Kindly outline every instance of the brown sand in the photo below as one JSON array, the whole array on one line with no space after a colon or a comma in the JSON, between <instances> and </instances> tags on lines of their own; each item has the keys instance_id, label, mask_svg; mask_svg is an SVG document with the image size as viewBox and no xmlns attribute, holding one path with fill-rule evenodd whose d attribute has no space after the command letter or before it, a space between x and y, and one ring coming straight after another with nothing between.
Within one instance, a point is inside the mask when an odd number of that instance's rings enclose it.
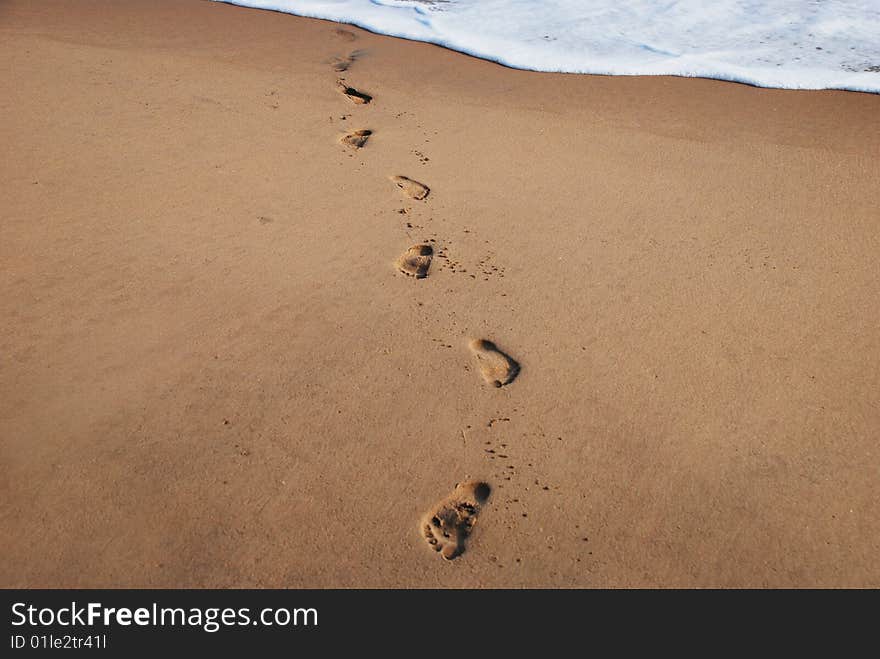
<instances>
[{"instance_id":1,"label":"brown sand","mask_svg":"<svg viewBox=\"0 0 880 659\"><path fill-rule=\"evenodd\" d=\"M446 50L352 30L353 40L335 33L340 25L194 0L84 0L48 3L0 2L2 180L0 260L0 586L880 586L880 408L880 222L880 95L765 90L710 80L549 75L511 70ZM462 557L441 561L418 529L422 515L465 480L485 480L493 489ZM517 379L499 389L485 384L468 344L473 339L493 340L521 364ZM409 247L425 241L436 250L427 279L398 273L393 261ZM408 200L387 179L399 173L431 187L425 201ZM353 105L337 89L337 77L374 98L369 105ZM360 128L374 131L362 150L339 144L340 136ZM333 68L359 50L342 75Z\"/></svg>"}]
</instances>

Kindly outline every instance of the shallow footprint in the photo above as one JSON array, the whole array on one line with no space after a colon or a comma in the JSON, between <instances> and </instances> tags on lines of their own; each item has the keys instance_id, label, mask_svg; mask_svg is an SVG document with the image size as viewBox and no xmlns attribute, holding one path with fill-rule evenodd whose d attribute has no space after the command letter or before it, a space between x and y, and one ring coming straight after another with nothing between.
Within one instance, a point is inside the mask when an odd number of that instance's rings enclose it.
<instances>
[{"instance_id":1,"label":"shallow footprint","mask_svg":"<svg viewBox=\"0 0 880 659\"><path fill-rule=\"evenodd\" d=\"M342 79L338 79L337 84L341 92L355 104L367 104L371 102L372 98L371 96L347 85Z\"/></svg>"},{"instance_id":2,"label":"shallow footprint","mask_svg":"<svg viewBox=\"0 0 880 659\"><path fill-rule=\"evenodd\" d=\"M464 552L466 541L477 520L481 507L488 499L492 489L484 482L475 481L457 484L452 494L439 502L422 517L420 524L420 530L427 543L446 560L452 560Z\"/></svg>"},{"instance_id":3,"label":"shallow footprint","mask_svg":"<svg viewBox=\"0 0 880 659\"><path fill-rule=\"evenodd\" d=\"M338 28L333 30L334 35L344 41L350 42L357 39L357 35L350 31L343 29Z\"/></svg>"},{"instance_id":4,"label":"shallow footprint","mask_svg":"<svg viewBox=\"0 0 880 659\"><path fill-rule=\"evenodd\" d=\"M511 383L517 376L520 370L519 364L511 357L499 349L493 342L482 339L470 341L470 348L477 358L480 365L481 373L486 382L496 387L500 387Z\"/></svg>"},{"instance_id":5,"label":"shallow footprint","mask_svg":"<svg viewBox=\"0 0 880 659\"><path fill-rule=\"evenodd\" d=\"M430 245L424 244L419 244L411 247L399 257L396 263L399 270L405 274L418 278L426 278L430 267L433 255L433 249Z\"/></svg>"},{"instance_id":6,"label":"shallow footprint","mask_svg":"<svg viewBox=\"0 0 880 659\"><path fill-rule=\"evenodd\" d=\"M340 142L348 146L358 149L363 147L372 134L372 130L357 130L340 137Z\"/></svg>"},{"instance_id":7,"label":"shallow footprint","mask_svg":"<svg viewBox=\"0 0 880 659\"><path fill-rule=\"evenodd\" d=\"M394 182L408 197L418 200L423 200L428 196L430 189L425 185L421 183L404 176L391 176L390 180Z\"/></svg>"},{"instance_id":8,"label":"shallow footprint","mask_svg":"<svg viewBox=\"0 0 880 659\"><path fill-rule=\"evenodd\" d=\"M342 57L336 57L332 58L331 63L334 70L338 72L343 72L348 70L355 61L359 58L362 52L357 50L351 52L348 56Z\"/></svg>"},{"instance_id":9,"label":"shallow footprint","mask_svg":"<svg viewBox=\"0 0 880 659\"><path fill-rule=\"evenodd\" d=\"M340 58L342 57L335 57L331 62L333 69L338 72L343 72L347 70L351 65L355 61L350 57Z\"/></svg>"}]
</instances>

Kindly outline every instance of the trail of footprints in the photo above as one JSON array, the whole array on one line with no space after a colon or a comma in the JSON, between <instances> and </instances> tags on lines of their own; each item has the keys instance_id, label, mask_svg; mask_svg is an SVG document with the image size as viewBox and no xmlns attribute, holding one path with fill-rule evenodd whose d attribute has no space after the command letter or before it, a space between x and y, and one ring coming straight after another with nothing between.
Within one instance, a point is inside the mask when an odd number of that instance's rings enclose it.
<instances>
[{"instance_id":1,"label":"trail of footprints","mask_svg":"<svg viewBox=\"0 0 880 659\"><path fill-rule=\"evenodd\" d=\"M457 484L451 493L437 502L420 519L420 531L426 543L446 560L453 560L465 551L468 539L484 506L490 498L491 486L481 480ZM520 364L489 339L472 339L468 345L485 383L492 387L499 388L512 384L520 372ZM415 279L427 279L435 256L445 260L453 273L467 273L460 263L450 260L447 254L428 243L436 241L431 240L415 244L399 255L395 262L398 271ZM425 201L432 192L427 184L397 173L388 178L408 200ZM337 77L336 84L338 91L355 106L366 106L374 100L372 95L351 85L342 77ZM371 129L361 128L340 136L338 140L342 145L357 150L365 147L373 133ZM347 72L361 55L361 51L355 50L348 55L333 58L330 63L335 73ZM485 279L494 275L503 276L503 269L491 264L491 255L479 261L477 268ZM334 29L336 38L349 43L355 41L357 36L348 30ZM414 151L423 165L430 159L419 151ZM398 212L405 214L409 212L405 207ZM502 475L506 480L510 480L510 475ZM412 223L407 223L407 228L413 228Z\"/></svg>"}]
</instances>

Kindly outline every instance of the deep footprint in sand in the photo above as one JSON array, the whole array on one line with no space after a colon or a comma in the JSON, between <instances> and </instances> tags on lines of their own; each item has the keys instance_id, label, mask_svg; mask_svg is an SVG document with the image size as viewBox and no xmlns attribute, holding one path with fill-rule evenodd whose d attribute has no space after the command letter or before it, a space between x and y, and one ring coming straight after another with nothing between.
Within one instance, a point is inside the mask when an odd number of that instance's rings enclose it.
<instances>
[{"instance_id":1,"label":"deep footprint in sand","mask_svg":"<svg viewBox=\"0 0 880 659\"><path fill-rule=\"evenodd\" d=\"M347 85L342 79L338 79L337 85L341 92L355 104L367 104L371 102L372 98L371 96Z\"/></svg>"},{"instance_id":2,"label":"deep footprint in sand","mask_svg":"<svg viewBox=\"0 0 880 659\"><path fill-rule=\"evenodd\" d=\"M430 267L433 255L433 249L430 245L424 244L419 244L411 247L398 258L396 264L399 270L405 274L412 276L418 279L426 278Z\"/></svg>"},{"instance_id":3,"label":"deep footprint in sand","mask_svg":"<svg viewBox=\"0 0 880 659\"><path fill-rule=\"evenodd\" d=\"M428 196L430 189L425 185L417 181L411 179L405 176L396 176L390 176L390 180L396 184L403 191L406 196L416 200L423 200Z\"/></svg>"},{"instance_id":4,"label":"deep footprint in sand","mask_svg":"<svg viewBox=\"0 0 880 659\"><path fill-rule=\"evenodd\" d=\"M362 129L354 131L339 138L339 141L343 144L358 149L364 146L372 134L371 130Z\"/></svg>"},{"instance_id":5,"label":"deep footprint in sand","mask_svg":"<svg viewBox=\"0 0 880 659\"><path fill-rule=\"evenodd\" d=\"M452 494L439 502L422 517L420 524L420 530L427 543L446 560L453 560L464 552L467 539L475 525L482 506L488 499L491 492L490 486L483 482L475 481L457 484Z\"/></svg>"},{"instance_id":6,"label":"deep footprint in sand","mask_svg":"<svg viewBox=\"0 0 880 659\"><path fill-rule=\"evenodd\" d=\"M496 387L500 387L510 383L519 375L520 368L519 363L502 351L492 342L483 339L478 339L470 342L469 346L479 362L481 373L486 382Z\"/></svg>"}]
</instances>

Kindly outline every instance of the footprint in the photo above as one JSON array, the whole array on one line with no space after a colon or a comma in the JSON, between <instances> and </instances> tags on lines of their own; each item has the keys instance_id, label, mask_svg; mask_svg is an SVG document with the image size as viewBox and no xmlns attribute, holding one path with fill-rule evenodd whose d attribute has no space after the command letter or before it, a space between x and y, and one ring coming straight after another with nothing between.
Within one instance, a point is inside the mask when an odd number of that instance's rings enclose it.
<instances>
[{"instance_id":1,"label":"footprint","mask_svg":"<svg viewBox=\"0 0 880 659\"><path fill-rule=\"evenodd\" d=\"M404 194L411 198L418 200L423 200L428 196L430 189L425 185L421 183L404 176L391 176L390 180L394 182L397 186L403 190Z\"/></svg>"},{"instance_id":2,"label":"footprint","mask_svg":"<svg viewBox=\"0 0 880 659\"><path fill-rule=\"evenodd\" d=\"M357 39L357 35L347 30L337 28L333 30L334 35L339 38L347 42L351 42Z\"/></svg>"},{"instance_id":3,"label":"footprint","mask_svg":"<svg viewBox=\"0 0 880 659\"><path fill-rule=\"evenodd\" d=\"M361 92L354 88L347 85L343 79L338 79L337 84L341 92L355 104L367 104L371 102L372 98L370 95Z\"/></svg>"},{"instance_id":4,"label":"footprint","mask_svg":"<svg viewBox=\"0 0 880 659\"><path fill-rule=\"evenodd\" d=\"M337 72L343 72L347 70L351 65L355 61L350 57L341 58L336 56L331 62L333 69Z\"/></svg>"},{"instance_id":5,"label":"footprint","mask_svg":"<svg viewBox=\"0 0 880 659\"><path fill-rule=\"evenodd\" d=\"M351 52L348 56L342 57L335 57L331 60L331 64L334 70L338 72L343 72L348 70L361 55L362 51L355 50Z\"/></svg>"},{"instance_id":6,"label":"footprint","mask_svg":"<svg viewBox=\"0 0 880 659\"><path fill-rule=\"evenodd\" d=\"M493 342L483 339L478 339L470 342L470 348L477 358L480 365L481 373L486 382L496 387L500 387L510 383L516 378L520 370L519 364L512 358L500 350Z\"/></svg>"},{"instance_id":7,"label":"footprint","mask_svg":"<svg viewBox=\"0 0 880 659\"><path fill-rule=\"evenodd\" d=\"M399 270L405 274L412 276L418 279L422 278L426 278L433 256L433 249L430 245L424 244L419 244L411 247L399 257L396 263Z\"/></svg>"},{"instance_id":8,"label":"footprint","mask_svg":"<svg viewBox=\"0 0 880 659\"><path fill-rule=\"evenodd\" d=\"M420 523L421 532L428 544L446 560L452 560L464 552L466 541L477 520L481 507L487 500L491 491L490 486L483 482L476 481L457 484L452 494L439 502L428 512L423 517Z\"/></svg>"},{"instance_id":9,"label":"footprint","mask_svg":"<svg viewBox=\"0 0 880 659\"><path fill-rule=\"evenodd\" d=\"M357 149L362 148L372 134L371 130L362 129L354 131L341 137L339 141L343 144L350 146Z\"/></svg>"}]
</instances>

